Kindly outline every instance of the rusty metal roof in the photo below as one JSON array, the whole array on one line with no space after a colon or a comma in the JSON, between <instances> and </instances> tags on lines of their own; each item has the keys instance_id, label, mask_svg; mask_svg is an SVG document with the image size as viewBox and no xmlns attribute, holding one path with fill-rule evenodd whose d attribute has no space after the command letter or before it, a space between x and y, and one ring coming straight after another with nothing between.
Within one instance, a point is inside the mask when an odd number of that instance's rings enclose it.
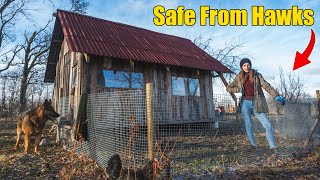
<instances>
[{"instance_id":1,"label":"rusty metal roof","mask_svg":"<svg viewBox=\"0 0 320 180\"><path fill-rule=\"evenodd\" d=\"M139 61L174 66L180 66L204 70L210 70L220 72L231 73L232 71L223 65L217 60L198 47L191 41L187 39L175 36L160 33L137 27L79 14L61 10L58 10L54 29L46 72L45 81L53 82L56 64L58 60L61 43L64 36L71 51L85 53L92 55L104 56L119 59L127 59L135 61ZM61 37L61 30L63 33L63 37Z\"/></svg>"}]
</instances>

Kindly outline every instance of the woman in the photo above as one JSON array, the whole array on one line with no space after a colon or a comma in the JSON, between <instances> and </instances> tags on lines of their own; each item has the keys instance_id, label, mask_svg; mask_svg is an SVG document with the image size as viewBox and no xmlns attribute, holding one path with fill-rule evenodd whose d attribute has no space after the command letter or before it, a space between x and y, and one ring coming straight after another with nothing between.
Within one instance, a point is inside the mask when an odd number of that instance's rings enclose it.
<instances>
[{"instance_id":1,"label":"woman","mask_svg":"<svg viewBox=\"0 0 320 180\"><path fill-rule=\"evenodd\" d=\"M276 146L273 129L271 124L266 114L264 113L268 113L268 108L266 99L262 90L262 88L266 90L275 100L280 101L284 106L285 101L274 88L272 88L270 84L266 82L262 75L252 68L251 60L245 58L240 61L241 70L232 83L227 86L227 91L234 93L242 93L242 97L240 103L240 111L244 119L246 128L246 132L250 143L253 147L257 147L257 145L253 134L252 127L251 111L253 110L253 112L265 129L266 133L266 137L268 141L270 149L276 150Z\"/></svg>"}]
</instances>

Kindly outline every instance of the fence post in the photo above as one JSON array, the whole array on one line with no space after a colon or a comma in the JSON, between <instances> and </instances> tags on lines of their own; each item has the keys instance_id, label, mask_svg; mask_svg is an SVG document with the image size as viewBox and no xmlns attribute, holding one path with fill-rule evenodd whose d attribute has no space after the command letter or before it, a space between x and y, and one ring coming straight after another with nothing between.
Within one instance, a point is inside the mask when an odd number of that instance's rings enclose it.
<instances>
[{"instance_id":1,"label":"fence post","mask_svg":"<svg viewBox=\"0 0 320 180\"><path fill-rule=\"evenodd\" d=\"M317 101L317 105L318 113L317 117L314 122L306 138L304 145L305 149L307 147L312 136L312 135L314 132L316 128L320 118L320 90L316 90Z\"/></svg>"},{"instance_id":2,"label":"fence post","mask_svg":"<svg viewBox=\"0 0 320 180\"><path fill-rule=\"evenodd\" d=\"M152 87L152 83L147 83L146 86L146 97L147 115L147 127L148 145L148 154L149 160L153 160L154 155L153 154L153 149L154 131L153 113L152 98L153 89Z\"/></svg>"}]
</instances>

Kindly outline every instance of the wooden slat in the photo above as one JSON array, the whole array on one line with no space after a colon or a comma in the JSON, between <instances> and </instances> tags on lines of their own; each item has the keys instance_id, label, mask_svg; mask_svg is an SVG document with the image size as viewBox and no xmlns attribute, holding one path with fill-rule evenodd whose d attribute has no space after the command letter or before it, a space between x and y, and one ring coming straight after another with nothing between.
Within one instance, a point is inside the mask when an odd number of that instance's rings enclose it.
<instances>
[{"instance_id":1,"label":"wooden slat","mask_svg":"<svg viewBox=\"0 0 320 180\"><path fill-rule=\"evenodd\" d=\"M203 99L201 106L202 116L207 117L208 115L207 102L206 97L207 99L207 95L206 86L204 73L203 70L200 75L200 79L199 80L200 86L201 96Z\"/></svg>"},{"instance_id":2,"label":"wooden slat","mask_svg":"<svg viewBox=\"0 0 320 180\"><path fill-rule=\"evenodd\" d=\"M99 92L97 90L97 63L95 62L98 62L93 60L90 67L91 74L90 85L90 91L91 93L95 93Z\"/></svg>"},{"instance_id":3,"label":"wooden slat","mask_svg":"<svg viewBox=\"0 0 320 180\"><path fill-rule=\"evenodd\" d=\"M208 117L214 119L215 117L214 109L215 109L213 101L213 94L212 79L211 74L210 72L208 76L209 88L209 99L210 99L209 103L211 111L210 113L212 114Z\"/></svg>"},{"instance_id":4,"label":"wooden slat","mask_svg":"<svg viewBox=\"0 0 320 180\"><path fill-rule=\"evenodd\" d=\"M213 118L214 117L213 112L214 112L213 105L213 94L212 89L211 91L209 90L213 87L210 87L210 83L209 82L211 78L210 73L211 72L206 72L204 75L205 83L205 87L206 99L208 115L207 117L209 118Z\"/></svg>"},{"instance_id":5,"label":"wooden slat","mask_svg":"<svg viewBox=\"0 0 320 180\"><path fill-rule=\"evenodd\" d=\"M77 90L75 95L78 97L80 97L81 93L81 85L82 87L81 80L82 77L81 76L83 65L82 54L80 53L76 53L76 60L78 61L77 76L78 77L77 80Z\"/></svg>"},{"instance_id":6,"label":"wooden slat","mask_svg":"<svg viewBox=\"0 0 320 180\"><path fill-rule=\"evenodd\" d=\"M173 107L172 100L172 92L171 75L171 71L169 70L170 71L165 71L165 75L164 78L165 76L164 82L167 95L167 101L168 103L166 107L166 112L168 112L168 122L171 122L172 120L172 108L173 110L172 105Z\"/></svg>"},{"instance_id":7,"label":"wooden slat","mask_svg":"<svg viewBox=\"0 0 320 180\"><path fill-rule=\"evenodd\" d=\"M164 90L165 88L165 71L159 68L158 71L158 80L159 88L160 90Z\"/></svg>"},{"instance_id":8,"label":"wooden slat","mask_svg":"<svg viewBox=\"0 0 320 180\"><path fill-rule=\"evenodd\" d=\"M80 84L79 82L80 90L80 95L87 94L91 93L90 92L91 68L91 64L89 60L87 63L87 59L90 59L90 56L88 55L82 54L80 55L79 56L79 70L80 76L78 76L80 79Z\"/></svg>"},{"instance_id":9,"label":"wooden slat","mask_svg":"<svg viewBox=\"0 0 320 180\"><path fill-rule=\"evenodd\" d=\"M182 104L183 102L182 107L183 118L186 122L187 121L189 120L189 107L190 109L188 102L188 98L190 94L189 89L189 83L187 78L184 78L184 83L185 91L186 95L183 97L182 98Z\"/></svg>"},{"instance_id":10,"label":"wooden slat","mask_svg":"<svg viewBox=\"0 0 320 180\"><path fill-rule=\"evenodd\" d=\"M176 121L180 121L181 114L180 113L180 102L179 104L180 100L179 96L177 96L173 99L175 99L176 108L175 106L176 112Z\"/></svg>"},{"instance_id":11,"label":"wooden slat","mask_svg":"<svg viewBox=\"0 0 320 180\"><path fill-rule=\"evenodd\" d=\"M202 118L204 113L203 112L203 107L202 109L204 102L203 104L203 99L201 98L200 97L198 103L199 115L200 117L198 118Z\"/></svg>"}]
</instances>

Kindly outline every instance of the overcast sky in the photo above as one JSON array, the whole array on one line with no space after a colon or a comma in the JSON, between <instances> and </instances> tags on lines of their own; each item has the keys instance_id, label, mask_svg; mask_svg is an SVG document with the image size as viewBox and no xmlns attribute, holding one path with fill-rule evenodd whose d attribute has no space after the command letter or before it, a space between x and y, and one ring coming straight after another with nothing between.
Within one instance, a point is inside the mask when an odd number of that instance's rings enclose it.
<instances>
[{"instance_id":1,"label":"overcast sky","mask_svg":"<svg viewBox=\"0 0 320 180\"><path fill-rule=\"evenodd\" d=\"M239 54L244 53L252 60L253 68L257 69L268 81L275 72L276 74L280 65L286 71L292 71L295 55L297 50L302 53L305 49L310 39L310 28L314 29L317 38L315 47L309 59L312 63L293 72L303 77L306 82L307 91L313 95L316 89L320 89L320 46L319 42L320 34L320 1L316 0L282 0L278 1L264 0L257 0L253 1L249 0L222 0L218 1L212 0L122 0L120 1L92 0L87 11L88 15L122 23L128 24L163 33L184 37L191 39L201 34L209 37L213 35L214 40L212 46L217 48L223 47L226 42L231 42L235 40L245 42L245 46L238 50ZM153 8L157 5L161 5L168 9L175 9L179 6L185 6L186 9L195 9L198 18L200 5L208 5L213 9L247 9L249 17L249 25L244 27L238 26L234 27L228 26L224 27L219 25L213 26L199 26L199 19L194 26L178 26L174 27L164 26L158 27L153 24ZM293 6L299 6L299 9L313 9L315 22L312 27L304 26L289 26L285 27L277 26L250 26L251 6L264 5L266 9L289 9ZM53 12L56 8L67 9L71 6L68 5L69 0L65 0L55 1L55 8L47 1L41 0L32 4L32 8L36 8L39 11L31 13L34 18L34 24L39 25L45 24ZM28 26L33 27L32 23L23 21L17 25L16 30L23 30Z\"/></svg>"}]
</instances>

